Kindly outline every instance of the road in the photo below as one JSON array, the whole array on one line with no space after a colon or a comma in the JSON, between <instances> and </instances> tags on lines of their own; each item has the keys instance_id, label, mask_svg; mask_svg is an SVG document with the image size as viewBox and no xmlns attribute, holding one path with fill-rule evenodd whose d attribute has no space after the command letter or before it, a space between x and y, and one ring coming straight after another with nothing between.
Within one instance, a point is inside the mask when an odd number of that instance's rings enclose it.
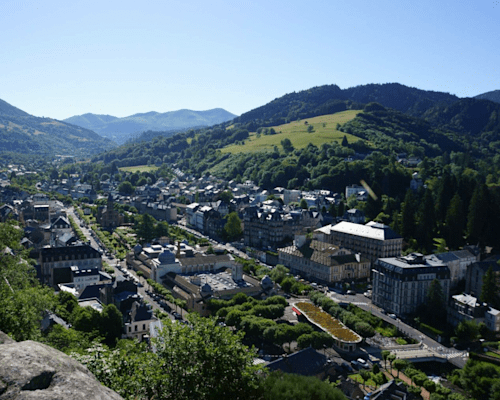
<instances>
[{"instance_id":1,"label":"road","mask_svg":"<svg viewBox=\"0 0 500 400\"><path fill-rule=\"evenodd\" d=\"M416 329L400 320L399 318L393 319L384 313L382 309L372 304L370 299L361 294L350 295L346 295L333 291L329 291L328 296L337 302L343 302L355 304L362 309L369 312L382 319L386 322L396 326L398 330L407 336L419 342L423 345L423 349L441 355L450 355L449 361L460 368L464 366L468 358L467 352L460 352L453 348L448 348Z\"/></svg>"},{"instance_id":2,"label":"road","mask_svg":"<svg viewBox=\"0 0 500 400\"><path fill-rule=\"evenodd\" d=\"M158 302L145 291L147 290L152 291L145 279L138 276L135 271L126 268L126 261L121 261L108 252L106 248L98 242L98 239L95 235L92 230L87 227L84 221L80 220L79 216L75 211L73 207L66 209L67 215L72 217L74 221L78 224L80 228L92 247L102 252L102 261L106 263L114 269L114 274L117 279L132 279L138 283L138 293L151 305L153 310L165 311ZM166 302L172 310L176 311L176 305ZM172 321L176 320L169 312L168 314ZM180 308L180 314L184 316L183 310Z\"/></svg>"}]
</instances>

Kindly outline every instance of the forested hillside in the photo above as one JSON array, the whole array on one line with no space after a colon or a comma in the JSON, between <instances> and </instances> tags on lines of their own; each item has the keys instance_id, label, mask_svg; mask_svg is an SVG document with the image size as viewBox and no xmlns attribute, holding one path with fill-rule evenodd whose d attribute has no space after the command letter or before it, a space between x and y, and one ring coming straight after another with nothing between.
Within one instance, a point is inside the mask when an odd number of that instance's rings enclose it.
<instances>
[{"instance_id":1,"label":"forested hillside","mask_svg":"<svg viewBox=\"0 0 500 400\"><path fill-rule=\"evenodd\" d=\"M94 154L105 149L109 149L115 146L113 142L100 136L92 131L50 118L41 118L30 115L3 101L0 104L0 152L10 152L40 156L60 154L86 156Z\"/></svg>"}]
</instances>

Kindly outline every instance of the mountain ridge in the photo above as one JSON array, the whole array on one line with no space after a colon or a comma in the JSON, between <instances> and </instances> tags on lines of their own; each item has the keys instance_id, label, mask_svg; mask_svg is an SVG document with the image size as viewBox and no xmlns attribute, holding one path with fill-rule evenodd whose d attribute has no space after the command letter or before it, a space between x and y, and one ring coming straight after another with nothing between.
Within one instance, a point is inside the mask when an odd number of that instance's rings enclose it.
<instances>
[{"instance_id":1,"label":"mountain ridge","mask_svg":"<svg viewBox=\"0 0 500 400\"><path fill-rule=\"evenodd\" d=\"M142 113L138 113L122 118L109 116L109 121L103 121L100 115L90 113L79 116L75 116L65 119L64 121L92 130L105 137L112 139L121 144L142 132L151 131L169 131L182 130L193 127L205 126L209 126L228 121L237 116L221 108L215 108L210 110L198 111L187 109L183 109L161 113L154 111Z\"/></svg>"},{"instance_id":2,"label":"mountain ridge","mask_svg":"<svg viewBox=\"0 0 500 400\"><path fill-rule=\"evenodd\" d=\"M0 99L0 152L10 152L45 156L59 154L79 156L86 156L95 154L100 151L114 148L115 144L111 141L90 130L50 118L33 116Z\"/></svg>"}]
</instances>

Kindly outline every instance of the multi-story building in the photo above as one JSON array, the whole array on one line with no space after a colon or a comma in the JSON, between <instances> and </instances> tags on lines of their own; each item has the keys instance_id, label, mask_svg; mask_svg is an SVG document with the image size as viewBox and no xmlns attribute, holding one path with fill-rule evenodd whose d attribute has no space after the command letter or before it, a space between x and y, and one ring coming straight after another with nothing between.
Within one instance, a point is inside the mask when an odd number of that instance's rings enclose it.
<instances>
[{"instance_id":1,"label":"multi-story building","mask_svg":"<svg viewBox=\"0 0 500 400\"><path fill-rule=\"evenodd\" d=\"M475 297L468 294L452 295L447 312L447 322L453 326L457 326L461 321L474 321L478 323L484 322L488 329L494 332L500 332L500 311L490 307L487 303L482 303Z\"/></svg>"},{"instance_id":2,"label":"multi-story building","mask_svg":"<svg viewBox=\"0 0 500 400\"><path fill-rule=\"evenodd\" d=\"M473 263L479 261L479 257L480 253L474 249L470 248L457 251L453 251L445 253L436 254L435 257L436 257L448 266L450 270L451 286L453 288L457 286L459 282L466 279L467 267Z\"/></svg>"},{"instance_id":3,"label":"multi-story building","mask_svg":"<svg viewBox=\"0 0 500 400\"><path fill-rule=\"evenodd\" d=\"M304 210L286 210L278 206L262 207L253 206L246 209L243 220L244 224L244 241L246 246L261 248L269 247L275 249L287 242L291 242L296 234L306 229L315 229L321 226L322 217L321 213Z\"/></svg>"},{"instance_id":4,"label":"multi-story building","mask_svg":"<svg viewBox=\"0 0 500 400\"><path fill-rule=\"evenodd\" d=\"M484 276L490 267L491 267L496 278L497 286L500 282L500 266L497 262L496 258L486 260L472 263L467 268L466 279L466 283L465 292L477 297L481 298L482 289Z\"/></svg>"},{"instance_id":5,"label":"multi-story building","mask_svg":"<svg viewBox=\"0 0 500 400\"><path fill-rule=\"evenodd\" d=\"M40 253L39 262L40 266L42 282L51 286L56 286L60 283L72 282L71 271L71 266L77 266L82 269L97 268L101 271L102 266L101 253L89 245L85 244L63 247L41 248Z\"/></svg>"},{"instance_id":6,"label":"multi-story building","mask_svg":"<svg viewBox=\"0 0 500 400\"><path fill-rule=\"evenodd\" d=\"M364 225L344 221L334 225L328 225L318 229L314 232L317 239L324 242L332 244L336 244L351 250L356 253L360 253L363 257L368 259L372 262L379 258L393 257L397 257L401 255L403 238L387 226L379 223L371 222Z\"/></svg>"},{"instance_id":7,"label":"multi-story building","mask_svg":"<svg viewBox=\"0 0 500 400\"><path fill-rule=\"evenodd\" d=\"M306 241L304 236L295 236L294 245L278 249L279 257L279 262L289 268L293 274L298 274L312 280L316 280L328 283L339 282L346 280L361 279L366 279L370 277L370 261L344 248L315 240L310 241Z\"/></svg>"},{"instance_id":8,"label":"multi-story building","mask_svg":"<svg viewBox=\"0 0 500 400\"><path fill-rule=\"evenodd\" d=\"M413 253L403 257L381 258L376 261L372 270L373 287L372 300L373 304L383 308L388 311L400 315L405 315L415 312L418 306L426 302L428 290L432 282L437 279L441 286L444 299L448 299L450 290L450 270L444 263L432 257L427 258L418 253Z\"/></svg>"}]
</instances>

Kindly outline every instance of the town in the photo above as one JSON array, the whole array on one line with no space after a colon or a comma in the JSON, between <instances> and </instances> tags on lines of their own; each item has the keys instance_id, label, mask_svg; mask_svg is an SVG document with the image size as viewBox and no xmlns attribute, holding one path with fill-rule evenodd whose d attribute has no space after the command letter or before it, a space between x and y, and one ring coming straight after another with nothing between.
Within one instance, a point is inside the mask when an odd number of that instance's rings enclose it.
<instances>
[{"instance_id":1,"label":"town","mask_svg":"<svg viewBox=\"0 0 500 400\"><path fill-rule=\"evenodd\" d=\"M122 317L113 340L130 339L152 346L166 322L192 326L191 312L204 317L215 317L219 327L233 332L244 331L244 343L257 349L252 362L268 369L334 380L347 398L404 398L413 394L428 399L431 393L451 394L440 375L406 387L399 378L400 371L409 368L405 378L412 382L410 365L449 365L451 369L464 369L472 350L475 356L495 361L500 353L477 340L480 336L492 342L500 330L500 311L494 307L500 270L497 257L486 254L477 245L468 245L457 251L439 251L426 255L417 252L403 253L403 237L385 224L373 221L366 223L363 210L343 208L348 199L365 203L371 190L364 182L347 186L342 194L325 190L301 191L279 187L264 191L251 181L237 183L205 175L200 178L190 177L173 164L171 177L136 186L133 193L111 177L99 182L98 190L91 184L83 183L78 173L36 182L36 194L13 188L9 177L38 176L21 165L10 165L0 176L2 188L0 214L2 223L22 225L24 233L20 243L36 262L37 280L57 293L65 293L75 297L80 307L89 307L101 314L112 304ZM55 324L66 329L76 326L55 312L47 310L41 323L46 336ZM407 190L419 190L423 183L415 173ZM330 320L340 322L343 330L330 328ZM244 311L236 305L245 303L250 308ZM338 210L341 203L341 216L328 211ZM359 381L349 378L357 373Z\"/></svg>"}]
</instances>

